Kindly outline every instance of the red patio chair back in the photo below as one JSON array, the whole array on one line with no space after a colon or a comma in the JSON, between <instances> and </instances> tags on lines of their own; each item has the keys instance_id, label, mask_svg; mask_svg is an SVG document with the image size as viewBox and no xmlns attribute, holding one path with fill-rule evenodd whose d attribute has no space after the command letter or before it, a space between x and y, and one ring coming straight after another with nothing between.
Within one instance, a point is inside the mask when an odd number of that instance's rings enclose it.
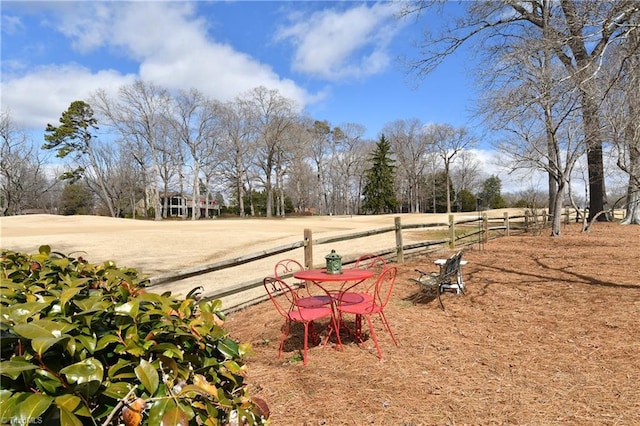
<instances>
[{"instance_id":1,"label":"red patio chair back","mask_svg":"<svg viewBox=\"0 0 640 426\"><path fill-rule=\"evenodd\" d=\"M386 268L386 260L382 257L371 253L367 253L358 257L354 264L354 268L366 269L374 272L374 277L354 285L345 284L346 288L340 289L339 298L342 303L357 303L361 301L370 301L373 297L376 283L379 275Z\"/></svg>"},{"instance_id":2,"label":"red patio chair back","mask_svg":"<svg viewBox=\"0 0 640 426\"><path fill-rule=\"evenodd\" d=\"M331 303L331 298L323 291L319 289L312 282L298 281L291 277L294 273L305 269L300 262L293 259L282 259L275 264L274 269L274 273L275 277L284 281L288 279L288 284L296 293L297 298L294 303L299 306L308 308L310 307L323 306Z\"/></svg>"},{"instance_id":3,"label":"red patio chair back","mask_svg":"<svg viewBox=\"0 0 640 426\"><path fill-rule=\"evenodd\" d=\"M263 285L270 299L273 303L278 313L286 319L289 319L289 313L293 308L298 298L296 292L284 281L276 277L268 277L263 280Z\"/></svg>"},{"instance_id":4,"label":"red patio chair back","mask_svg":"<svg viewBox=\"0 0 640 426\"><path fill-rule=\"evenodd\" d=\"M344 303L338 301L337 309L339 314L338 324L342 324L341 318L343 314L354 314L355 318L353 334L361 341L363 340L362 329L362 316L366 319L369 327L370 333L376 347L379 359L382 359L382 352L374 328L371 318L373 314L378 314L382 322L384 327L390 334L395 345L398 346L398 341L393 333L385 315L384 310L389 301L396 280L397 270L397 266L389 266L384 269L375 282L374 296L369 300L359 303Z\"/></svg>"},{"instance_id":5,"label":"red patio chair back","mask_svg":"<svg viewBox=\"0 0 640 426\"><path fill-rule=\"evenodd\" d=\"M275 264L274 269L274 275L275 277L283 280L291 276L293 273L304 270L304 268L301 263L293 259L282 259Z\"/></svg>"},{"instance_id":6,"label":"red patio chair back","mask_svg":"<svg viewBox=\"0 0 640 426\"><path fill-rule=\"evenodd\" d=\"M277 311L285 319L282 329L282 333L278 356L279 359L284 347L284 343L290 331L291 322L299 322L303 324L304 328L304 343L303 362L306 367L307 359L309 333L315 343L320 341L317 335L314 321L325 318L330 318L331 323L330 328L335 330L337 328L333 319L333 311L331 307L327 306L321 306L305 307L299 306L299 299L297 294L287 283L280 279L275 277L266 277L263 281L263 285L270 299L273 303Z\"/></svg>"},{"instance_id":7,"label":"red patio chair back","mask_svg":"<svg viewBox=\"0 0 640 426\"><path fill-rule=\"evenodd\" d=\"M389 300L395 284L397 273L397 266L391 266L384 269L384 270L379 276L376 282L373 303L373 312L382 312L387 304Z\"/></svg>"},{"instance_id":8,"label":"red patio chair back","mask_svg":"<svg viewBox=\"0 0 640 426\"><path fill-rule=\"evenodd\" d=\"M371 253L367 253L358 257L355 262L354 267L379 271L383 270L386 266L386 260L382 257Z\"/></svg>"}]
</instances>

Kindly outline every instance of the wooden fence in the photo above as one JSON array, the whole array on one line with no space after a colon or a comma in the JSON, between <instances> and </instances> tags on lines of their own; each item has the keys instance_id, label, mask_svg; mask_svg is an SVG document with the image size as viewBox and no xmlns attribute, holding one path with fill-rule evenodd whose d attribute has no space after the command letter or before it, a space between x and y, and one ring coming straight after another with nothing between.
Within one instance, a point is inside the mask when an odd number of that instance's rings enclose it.
<instances>
[{"instance_id":1,"label":"wooden fence","mask_svg":"<svg viewBox=\"0 0 640 426\"><path fill-rule=\"evenodd\" d=\"M527 212L523 215L509 216L508 212L501 216L490 216L485 212L479 213L477 217L461 219L456 221L454 215L449 215L447 223L401 224L401 217L395 217L393 226L332 237L313 239L312 229L305 229L301 240L293 243L231 259L182 270L169 274L150 278L152 288L170 287L173 283L190 278L241 265L251 264L260 260L274 258L270 265L274 265L281 258L292 257L295 250L303 249L305 268L323 267L325 264L314 264L314 250L326 245L385 234L393 235L394 239L389 238L388 246L367 251L384 257L389 261L402 264L406 256L416 256L439 250L454 250L461 247L477 244L482 245L490 239L533 230L537 231L547 226L550 217L544 210L537 213ZM222 300L225 311L231 312L266 299L262 286L262 277L272 274L272 270L264 271L264 276L250 281L211 290L203 289L201 297ZM443 234L443 238L429 239L413 243L405 244L405 236L413 232L429 229L428 236ZM345 266L354 262L359 253L343 254L342 262ZM575 216L567 210L564 215L566 224Z\"/></svg>"}]
</instances>

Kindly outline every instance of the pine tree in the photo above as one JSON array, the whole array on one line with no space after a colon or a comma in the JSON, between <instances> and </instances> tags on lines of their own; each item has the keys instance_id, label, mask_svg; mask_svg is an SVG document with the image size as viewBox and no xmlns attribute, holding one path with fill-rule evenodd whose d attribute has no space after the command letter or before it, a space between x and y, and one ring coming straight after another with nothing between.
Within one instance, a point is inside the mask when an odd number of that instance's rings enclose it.
<instances>
[{"instance_id":1,"label":"pine tree","mask_svg":"<svg viewBox=\"0 0 640 426\"><path fill-rule=\"evenodd\" d=\"M370 159L372 166L365 173L365 185L363 191L364 200L362 207L363 213L383 214L393 212L396 207L398 202L394 192L395 169L394 161L391 157L392 153L390 144L386 139L384 135L382 135L376 145L376 148Z\"/></svg>"}]
</instances>

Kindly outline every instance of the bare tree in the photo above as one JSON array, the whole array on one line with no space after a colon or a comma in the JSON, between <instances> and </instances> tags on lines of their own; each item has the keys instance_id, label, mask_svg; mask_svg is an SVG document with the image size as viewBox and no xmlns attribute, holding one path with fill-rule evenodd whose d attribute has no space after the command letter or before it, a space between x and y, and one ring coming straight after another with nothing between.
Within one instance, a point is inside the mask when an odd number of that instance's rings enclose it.
<instances>
[{"instance_id":1,"label":"bare tree","mask_svg":"<svg viewBox=\"0 0 640 426\"><path fill-rule=\"evenodd\" d=\"M423 131L425 126L416 118L407 120L397 120L388 124L383 128L383 132L391 142L397 159L398 171L398 177L406 182L406 190L400 190L408 195L409 212L420 212L420 201L419 194L422 192L420 187L427 165L427 154L434 149L429 139L424 137Z\"/></svg>"},{"instance_id":2,"label":"bare tree","mask_svg":"<svg viewBox=\"0 0 640 426\"><path fill-rule=\"evenodd\" d=\"M362 124L346 122L333 129L333 134L334 144L337 148L332 168L336 173L335 185L333 185L334 191L338 196L341 201L341 209L344 214L353 214L358 212L359 208L361 187L362 185L361 179L368 165L367 159L368 157L365 148L366 143L364 136L366 129Z\"/></svg>"},{"instance_id":3,"label":"bare tree","mask_svg":"<svg viewBox=\"0 0 640 426\"><path fill-rule=\"evenodd\" d=\"M535 169L547 172L548 182L549 209L552 214L552 235L559 236L561 232L561 212L565 195L575 163L587 150L586 140L580 135L580 128L573 123L580 123L580 98L577 92L573 91L571 82L565 78L562 64L551 62L552 56L546 39L536 40L532 37L525 37L526 42L511 45L508 49L492 54L493 62L487 65L487 80L497 87L487 91L486 99L481 108L486 119L496 131L507 135L496 145L511 164L512 169ZM532 29L524 29L525 34Z\"/></svg>"},{"instance_id":4,"label":"bare tree","mask_svg":"<svg viewBox=\"0 0 640 426\"><path fill-rule=\"evenodd\" d=\"M254 125L259 136L257 142L257 155L255 162L262 172L260 178L267 194L266 209L266 217L273 217L274 189L273 181L275 169L277 166L278 154L287 136L287 132L294 124L297 119L297 115L294 110L293 102L279 94L278 90L269 90L264 87L259 87L250 91L247 95L247 100L253 112Z\"/></svg>"},{"instance_id":5,"label":"bare tree","mask_svg":"<svg viewBox=\"0 0 640 426\"><path fill-rule=\"evenodd\" d=\"M192 220L198 219L200 215L200 196L201 168L210 162L217 156L216 147L217 140L214 136L215 124L215 114L216 108L212 101L208 99L199 91L193 89L188 91L182 91L173 99L171 111L167 111L167 121L171 124L179 142L183 144L190 157L189 162L192 172L192 198L191 202L192 212Z\"/></svg>"},{"instance_id":6,"label":"bare tree","mask_svg":"<svg viewBox=\"0 0 640 426\"><path fill-rule=\"evenodd\" d=\"M249 169L249 164L254 157L253 152L255 145L254 127L250 125L250 108L244 108L245 104L240 98L224 104L218 104L218 112L220 131L220 173L228 183L231 190L235 195L240 217L244 215L244 200L245 190L244 181Z\"/></svg>"},{"instance_id":7,"label":"bare tree","mask_svg":"<svg viewBox=\"0 0 640 426\"><path fill-rule=\"evenodd\" d=\"M449 125L434 124L426 127L424 131L429 135L428 139L432 140L434 151L441 160L444 168L446 191L446 197L447 213L451 213L451 166L454 159L457 155L474 144L475 140L470 134L467 129L463 127L455 128Z\"/></svg>"},{"instance_id":8,"label":"bare tree","mask_svg":"<svg viewBox=\"0 0 640 426\"><path fill-rule=\"evenodd\" d=\"M627 192L625 207L626 213L622 224L640 224L640 49L640 33L634 32L629 37L626 43L618 49L614 50L613 59L621 68L623 72L609 76L614 83L604 105L604 119L607 124L608 135L617 153L617 164L628 176ZM640 23L640 18L636 20L636 24ZM618 67L613 67L614 71Z\"/></svg>"},{"instance_id":9,"label":"bare tree","mask_svg":"<svg viewBox=\"0 0 640 426\"><path fill-rule=\"evenodd\" d=\"M170 97L166 90L155 85L138 80L130 85L124 86L119 89L117 99L111 100L104 91L97 91L92 97L92 101L97 111L104 117L108 124L120 134L121 138L129 142L131 146L148 148L148 158L150 162L148 168L147 197L154 210L155 220L162 220L162 209L158 189L160 179L159 172L161 161L161 147L168 137L167 126L163 123L167 116L166 110L170 102ZM139 156L140 160L145 158L144 154Z\"/></svg>"},{"instance_id":10,"label":"bare tree","mask_svg":"<svg viewBox=\"0 0 640 426\"><path fill-rule=\"evenodd\" d=\"M306 142L310 155L316 170L316 183L315 185L317 197L317 210L320 215L328 214L328 198L327 179L326 175L328 164L328 159L331 155L332 135L331 127L327 120L323 121L307 119L307 134Z\"/></svg>"},{"instance_id":11,"label":"bare tree","mask_svg":"<svg viewBox=\"0 0 640 426\"><path fill-rule=\"evenodd\" d=\"M606 193L604 184L603 137L600 124L599 107L602 97L596 79L606 51L610 45L626 38L630 32L639 31L638 26L628 25L640 11L640 3L632 0L621 0L604 2L599 0L562 0L555 2L550 0L520 1L505 0L468 2L466 15L435 37L428 36L422 46L420 58L410 65L420 76L424 76L440 64L446 57L477 36L482 38L482 48L498 47L507 48L513 44L521 44L524 37L531 36L532 32L525 33L523 29L536 28L549 45L549 49L564 66L568 76L580 98L583 130L585 137L589 170L590 218L605 210ZM406 4L404 14L418 13L441 3L437 1L423 0Z\"/></svg>"},{"instance_id":12,"label":"bare tree","mask_svg":"<svg viewBox=\"0 0 640 426\"><path fill-rule=\"evenodd\" d=\"M40 202L44 195L52 189L56 182L50 182L45 173L45 160L37 149L29 140L25 132L16 126L9 111L3 110L0 114L0 216L22 214L25 209L42 207Z\"/></svg>"},{"instance_id":13,"label":"bare tree","mask_svg":"<svg viewBox=\"0 0 640 426\"><path fill-rule=\"evenodd\" d=\"M457 195L458 194L465 189L471 192L478 192L481 186L482 175L480 162L471 150L465 150L459 153L457 161L451 171L451 177L454 189Z\"/></svg>"}]
</instances>

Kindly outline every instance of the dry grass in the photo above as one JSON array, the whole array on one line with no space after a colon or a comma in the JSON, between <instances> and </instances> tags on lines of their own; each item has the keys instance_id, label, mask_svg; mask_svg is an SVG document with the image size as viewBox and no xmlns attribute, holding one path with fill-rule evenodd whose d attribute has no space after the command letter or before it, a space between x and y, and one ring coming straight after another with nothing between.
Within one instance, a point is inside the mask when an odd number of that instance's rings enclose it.
<instances>
[{"instance_id":1,"label":"dry grass","mask_svg":"<svg viewBox=\"0 0 640 426\"><path fill-rule=\"evenodd\" d=\"M562 237L524 235L493 240L483 247L474 246L465 250L467 295L444 294L444 313L434 301L417 305L406 300L418 290L407 278L417 276L416 267L433 269L434 253L412 258L402 264L387 315L401 344L398 348L376 322L384 359L380 362L370 339L363 346L349 341L341 353L329 347L311 347L308 367L296 360L301 344L301 328L294 328L281 359L276 358L282 320L268 302L229 315L226 325L234 338L253 343L254 353L248 357L248 379L252 394L268 401L273 425L463 425L495 424L566 425L631 425L640 422L640 282L640 227L598 223L585 235L576 224L564 228Z\"/></svg>"}]
</instances>

